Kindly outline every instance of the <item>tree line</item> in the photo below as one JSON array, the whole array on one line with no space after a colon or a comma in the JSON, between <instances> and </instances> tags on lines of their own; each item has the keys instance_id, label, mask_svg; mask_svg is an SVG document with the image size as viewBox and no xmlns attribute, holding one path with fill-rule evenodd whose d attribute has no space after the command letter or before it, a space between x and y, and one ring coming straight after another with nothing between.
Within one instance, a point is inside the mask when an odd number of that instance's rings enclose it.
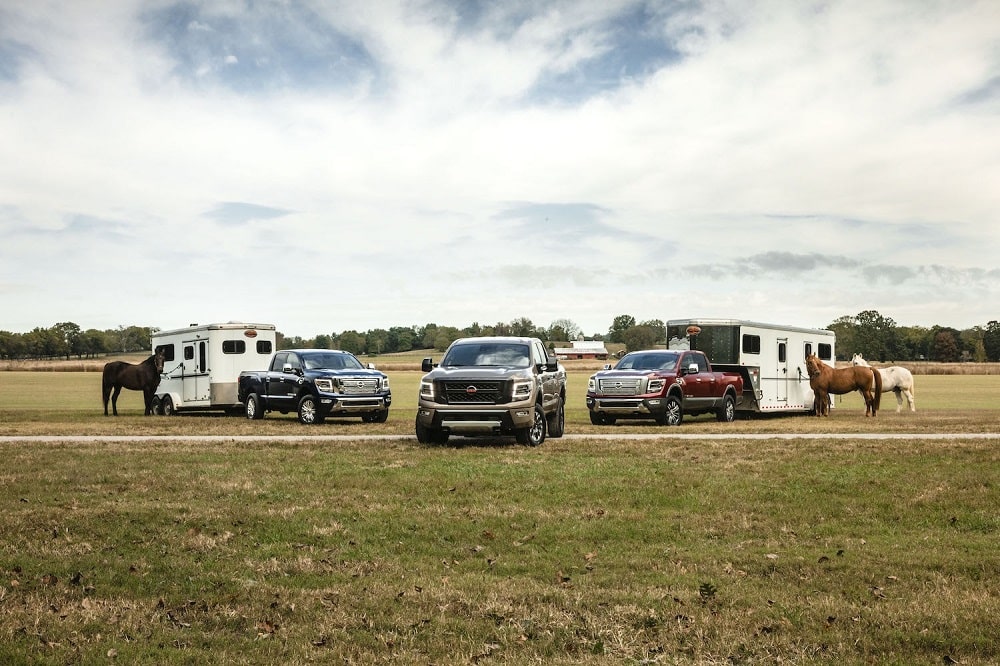
<instances>
[{"instance_id":1,"label":"tree line","mask_svg":"<svg viewBox=\"0 0 1000 666\"><path fill-rule=\"evenodd\" d=\"M496 335L538 337L553 348L573 340L588 339L622 344L629 351L665 344L665 322L659 319L638 321L630 314L615 316L606 332L585 336L579 326L569 319L559 319L546 326L536 326L528 317L487 325L477 323L461 328L430 323L420 326L402 326L364 331L348 330L305 338L277 333L278 349L303 348L342 349L360 355L376 355L417 350L444 350L454 340L461 337ZM889 361L1000 362L1000 322L992 320L985 325L963 330L940 326L899 326L891 319L874 310L866 310L855 315L840 317L826 327L836 332L837 357L848 361L854 353L860 353L870 361ZM95 358L114 353L135 353L149 351L151 335L159 328L132 326L104 330L84 329L72 322L60 322L48 328L36 328L26 333L0 332L0 360L71 358Z\"/></svg>"}]
</instances>

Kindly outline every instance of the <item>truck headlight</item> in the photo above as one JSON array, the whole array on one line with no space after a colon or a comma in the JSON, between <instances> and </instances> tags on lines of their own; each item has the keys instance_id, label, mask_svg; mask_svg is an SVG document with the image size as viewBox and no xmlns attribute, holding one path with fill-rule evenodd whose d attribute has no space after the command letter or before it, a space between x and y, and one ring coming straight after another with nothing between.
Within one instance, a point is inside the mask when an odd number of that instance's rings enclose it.
<instances>
[{"instance_id":1,"label":"truck headlight","mask_svg":"<svg viewBox=\"0 0 1000 666\"><path fill-rule=\"evenodd\" d=\"M588 391L591 392L596 392L596 380L593 376L588 379Z\"/></svg>"},{"instance_id":2,"label":"truck headlight","mask_svg":"<svg viewBox=\"0 0 1000 666\"><path fill-rule=\"evenodd\" d=\"M666 383L665 379L661 378L649 378L647 385L647 393L658 393L662 391Z\"/></svg>"},{"instance_id":3,"label":"truck headlight","mask_svg":"<svg viewBox=\"0 0 1000 666\"><path fill-rule=\"evenodd\" d=\"M384 377L381 382L383 391L384 390L388 390L389 388L389 379L388 377Z\"/></svg>"},{"instance_id":4,"label":"truck headlight","mask_svg":"<svg viewBox=\"0 0 1000 666\"><path fill-rule=\"evenodd\" d=\"M316 389L322 392L330 393L334 393L334 383L332 379L326 378L316 378L315 383Z\"/></svg>"},{"instance_id":5,"label":"truck headlight","mask_svg":"<svg viewBox=\"0 0 1000 666\"><path fill-rule=\"evenodd\" d=\"M528 381L524 381L520 382L516 382L513 387L513 399L524 399L530 397L532 390L532 382Z\"/></svg>"},{"instance_id":6,"label":"truck headlight","mask_svg":"<svg viewBox=\"0 0 1000 666\"><path fill-rule=\"evenodd\" d=\"M419 393L420 397L430 400L434 400L434 387L432 382L428 381L421 381Z\"/></svg>"}]
</instances>

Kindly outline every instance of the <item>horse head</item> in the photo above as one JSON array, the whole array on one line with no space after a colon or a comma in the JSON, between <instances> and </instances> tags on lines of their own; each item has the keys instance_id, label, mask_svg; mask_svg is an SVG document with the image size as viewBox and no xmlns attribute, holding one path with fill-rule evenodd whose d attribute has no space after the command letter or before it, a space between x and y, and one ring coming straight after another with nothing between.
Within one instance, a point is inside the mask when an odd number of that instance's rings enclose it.
<instances>
[{"instance_id":1,"label":"horse head","mask_svg":"<svg viewBox=\"0 0 1000 666\"><path fill-rule=\"evenodd\" d=\"M165 352L163 347L157 347L155 351L155 365L158 373L162 375L165 359Z\"/></svg>"},{"instance_id":2,"label":"horse head","mask_svg":"<svg viewBox=\"0 0 1000 666\"><path fill-rule=\"evenodd\" d=\"M857 366L869 366L869 365L860 353L855 353L851 361L852 365Z\"/></svg>"},{"instance_id":3,"label":"horse head","mask_svg":"<svg viewBox=\"0 0 1000 666\"><path fill-rule=\"evenodd\" d=\"M805 361L807 372L810 378L814 377L822 373L820 367L821 363L820 359L814 354L810 354L806 356Z\"/></svg>"}]
</instances>

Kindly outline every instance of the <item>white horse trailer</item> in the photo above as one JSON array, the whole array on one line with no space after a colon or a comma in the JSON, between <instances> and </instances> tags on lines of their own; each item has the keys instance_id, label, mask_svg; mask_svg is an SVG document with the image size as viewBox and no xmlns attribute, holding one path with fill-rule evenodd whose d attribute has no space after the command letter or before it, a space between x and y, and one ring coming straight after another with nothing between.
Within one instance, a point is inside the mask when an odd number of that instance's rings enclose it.
<instances>
[{"instance_id":1,"label":"white horse trailer","mask_svg":"<svg viewBox=\"0 0 1000 666\"><path fill-rule=\"evenodd\" d=\"M194 324L189 327L155 332L151 335L152 349L164 349L164 368L153 401L154 413L170 415L183 411L223 409L243 412L237 396L237 382L241 371L267 368L276 346L276 330L273 324L230 322L201 325Z\"/></svg>"},{"instance_id":2,"label":"white horse trailer","mask_svg":"<svg viewBox=\"0 0 1000 666\"><path fill-rule=\"evenodd\" d=\"M832 367L835 362L835 334L832 330L803 328L729 319L680 319L667 321L667 348L701 350L706 354L715 370L740 372L744 382L743 400L739 401L739 410L760 413L785 413L808 412L814 410L813 395L805 365L806 356L813 353Z\"/></svg>"}]
</instances>

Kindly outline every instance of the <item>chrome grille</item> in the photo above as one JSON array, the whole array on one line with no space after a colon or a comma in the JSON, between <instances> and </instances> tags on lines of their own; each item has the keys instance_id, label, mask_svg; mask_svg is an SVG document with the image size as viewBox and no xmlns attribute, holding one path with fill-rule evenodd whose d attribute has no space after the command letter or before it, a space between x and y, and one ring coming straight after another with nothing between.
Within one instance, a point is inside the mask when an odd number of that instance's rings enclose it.
<instances>
[{"instance_id":1,"label":"chrome grille","mask_svg":"<svg viewBox=\"0 0 1000 666\"><path fill-rule=\"evenodd\" d=\"M379 379L375 378L348 378L339 380L340 392L346 395L366 395L378 392L379 388Z\"/></svg>"},{"instance_id":2,"label":"chrome grille","mask_svg":"<svg viewBox=\"0 0 1000 666\"><path fill-rule=\"evenodd\" d=\"M465 381L447 381L443 383L445 401L449 404L497 404L506 401L505 381L495 381L467 380Z\"/></svg>"},{"instance_id":3,"label":"chrome grille","mask_svg":"<svg viewBox=\"0 0 1000 666\"><path fill-rule=\"evenodd\" d=\"M645 378L635 377L633 378L611 378L599 380L599 392L604 395L623 396L639 395L643 392L645 385Z\"/></svg>"}]
</instances>

